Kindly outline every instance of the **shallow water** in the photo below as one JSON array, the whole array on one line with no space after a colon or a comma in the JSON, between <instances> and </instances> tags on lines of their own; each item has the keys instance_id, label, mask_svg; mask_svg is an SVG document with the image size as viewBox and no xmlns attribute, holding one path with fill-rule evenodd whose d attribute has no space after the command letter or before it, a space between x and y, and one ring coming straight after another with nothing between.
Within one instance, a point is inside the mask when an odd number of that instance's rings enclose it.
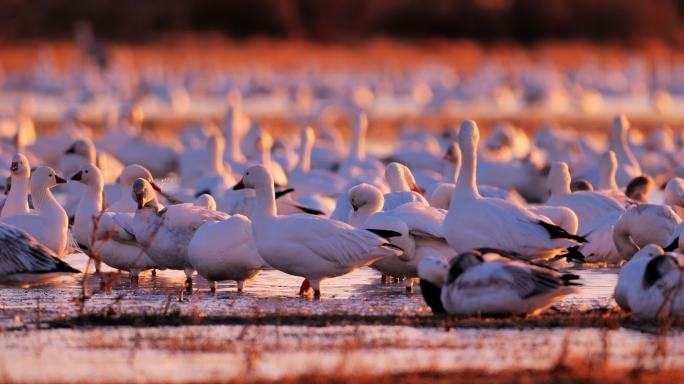
<instances>
[{"instance_id":1,"label":"shallow water","mask_svg":"<svg viewBox=\"0 0 684 384\"><path fill-rule=\"evenodd\" d=\"M101 289L100 277L90 274L86 284L91 295L82 308L78 305L82 291L81 274L74 278L66 277L42 286L27 289L7 288L0 290L0 326L9 327L20 326L39 320L50 320L75 316L81 313L101 313L106 310L130 314L170 312L179 309L183 314L194 313L216 316L226 315L249 316L255 314L286 314L429 315L430 311L424 303L416 283L413 293L406 293L404 283L380 285L380 273L369 268L364 268L344 276L325 280L322 285L323 298L318 302L296 296L302 279L276 271L264 271L245 287L245 293L237 294L235 282L220 282L216 294L209 293L209 283L196 275L193 294L182 294L182 301L179 300L185 277L182 271L157 271L157 277L152 277L149 272L142 274L138 288L132 288L127 273L119 273L107 268L102 279L108 282L106 289ZM585 309L612 305L612 294L617 277L616 270L576 270L584 284L579 294L567 297L557 304L560 308ZM67 256L66 261L81 270L85 270L88 258L79 254Z\"/></svg>"}]
</instances>

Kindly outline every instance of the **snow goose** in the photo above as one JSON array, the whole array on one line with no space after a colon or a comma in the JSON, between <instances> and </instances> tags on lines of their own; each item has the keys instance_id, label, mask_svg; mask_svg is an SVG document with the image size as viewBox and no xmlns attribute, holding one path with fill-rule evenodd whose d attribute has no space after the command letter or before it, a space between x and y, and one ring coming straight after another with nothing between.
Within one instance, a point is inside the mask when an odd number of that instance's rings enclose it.
<instances>
[{"instance_id":1,"label":"snow goose","mask_svg":"<svg viewBox=\"0 0 684 384\"><path fill-rule=\"evenodd\" d=\"M387 165L385 171L385 175L387 182L390 187L390 192L384 195L384 210L391 210L403 204L411 202L418 202L426 205L430 205L422 194L422 190L418 187L412 174L409 168L402 164L394 162Z\"/></svg>"},{"instance_id":2,"label":"snow goose","mask_svg":"<svg viewBox=\"0 0 684 384\"><path fill-rule=\"evenodd\" d=\"M616 222L613 231L613 239L616 249L622 260L629 260L639 249L639 248L648 244L657 244L664 247L673 242L673 237L678 235L677 231L682 220L670 207L662 205L652 204L639 204L629 208Z\"/></svg>"},{"instance_id":3,"label":"snow goose","mask_svg":"<svg viewBox=\"0 0 684 384\"><path fill-rule=\"evenodd\" d=\"M438 184L431 193L428 200L431 206L443 209L448 209L458 175L460 171L462 158L461 151L456 142L449 144L444 158L445 162L443 173L444 182ZM515 191L510 192L496 187L484 185L478 185L478 190L483 197L501 198L515 203L524 204L524 199Z\"/></svg>"},{"instance_id":4,"label":"snow goose","mask_svg":"<svg viewBox=\"0 0 684 384\"><path fill-rule=\"evenodd\" d=\"M3 206L0 214L0 218L4 218L10 216L29 213L28 196L29 192L30 166L28 160L23 154L15 154L10 165L11 179L11 188L8 193L7 198Z\"/></svg>"},{"instance_id":5,"label":"snow goose","mask_svg":"<svg viewBox=\"0 0 684 384\"><path fill-rule=\"evenodd\" d=\"M346 151L344 148L344 143L341 135L338 130L331 128L324 128L319 131L318 139L313 146L311 154L311 164L313 168L331 171L336 170L346 155Z\"/></svg>"},{"instance_id":6,"label":"snow goose","mask_svg":"<svg viewBox=\"0 0 684 384\"><path fill-rule=\"evenodd\" d=\"M121 173L119 178L118 199L115 201L109 200L112 202L106 210L110 212L127 212L134 213L137 209L137 203L131 198L133 183L139 178L146 179L157 192L161 192L161 190L155 182L153 177L149 170L138 164L132 164L125 167ZM105 187L105 197L109 199L116 194Z\"/></svg>"},{"instance_id":7,"label":"snow goose","mask_svg":"<svg viewBox=\"0 0 684 384\"><path fill-rule=\"evenodd\" d=\"M102 197L104 181L99 168L92 164L85 164L82 169L72 176L71 180L77 181L85 185L85 190L77 207L72 228L73 234L81 249L96 261L96 270L99 271L99 263L103 262L114 269L129 271L132 282L137 284L139 273L144 270L151 269L157 267L147 255L140 245L134 242L118 241L114 234L119 230L113 227L123 218L114 217L118 214L112 212L102 213Z\"/></svg>"},{"instance_id":8,"label":"snow goose","mask_svg":"<svg viewBox=\"0 0 684 384\"><path fill-rule=\"evenodd\" d=\"M630 312L629 300L630 292L638 288L637 286L641 283L646 266L653 257L664 254L664 250L659 246L654 244L649 244L638 251L620 270L617 283L615 288L614 297L617 304L625 311Z\"/></svg>"},{"instance_id":9,"label":"snow goose","mask_svg":"<svg viewBox=\"0 0 684 384\"><path fill-rule=\"evenodd\" d=\"M551 206L564 206L573 210L577 216L579 223L579 233L585 233L585 227L593 220L603 215L618 212L624 212L625 208L618 202L614 199L596 191L586 191L570 192L570 173L567 165L563 162L554 162L551 166L549 178L551 193L551 197L545 204Z\"/></svg>"},{"instance_id":10,"label":"snow goose","mask_svg":"<svg viewBox=\"0 0 684 384\"><path fill-rule=\"evenodd\" d=\"M608 151L601 157L599 167L600 168L599 177L598 192L599 192L617 201L626 207L634 203L632 202L618 186L615 178L618 166L616 155L614 151Z\"/></svg>"},{"instance_id":11,"label":"snow goose","mask_svg":"<svg viewBox=\"0 0 684 384\"><path fill-rule=\"evenodd\" d=\"M378 189L371 185L363 183L349 190L349 199L354 211L350 215L349 223L357 227L378 231L385 230L397 232L402 235L389 238L389 242L403 249L404 253L403 258L391 257L386 257L375 262L370 266L388 276L403 278L407 278L407 290L412 291L413 278L417 277L417 264L424 257L428 255L440 254L446 259L451 259L454 253L447 243L442 234L442 224L445 215L443 211L417 202L404 204L390 211L380 212L383 205L383 195Z\"/></svg>"},{"instance_id":12,"label":"snow goose","mask_svg":"<svg viewBox=\"0 0 684 384\"><path fill-rule=\"evenodd\" d=\"M138 206L131 227L136 240L143 248L155 264L161 268L169 269L184 270L186 277L186 288L192 288L192 274L195 270L188 257L188 246L197 229L205 223L212 220L218 221L230 218L227 214L190 204L171 205L162 209L158 201L155 191L149 182L144 179L138 179L134 182L132 194Z\"/></svg>"},{"instance_id":13,"label":"snow goose","mask_svg":"<svg viewBox=\"0 0 684 384\"><path fill-rule=\"evenodd\" d=\"M271 151L273 144L273 139L270 133L267 132L260 128L256 129L256 133L254 157L251 165L261 165L268 169L272 173L275 185L283 187L287 185L288 181L288 178L284 170L280 164L271 160Z\"/></svg>"},{"instance_id":14,"label":"snow goose","mask_svg":"<svg viewBox=\"0 0 684 384\"><path fill-rule=\"evenodd\" d=\"M684 214L684 179L678 177L674 177L668 181L665 187L664 192L665 199L670 206L681 216Z\"/></svg>"},{"instance_id":15,"label":"snow goose","mask_svg":"<svg viewBox=\"0 0 684 384\"><path fill-rule=\"evenodd\" d=\"M198 196L194 202L194 205L212 210L216 210L217 209L217 205L216 200L211 196L213 195L207 194L206 193L199 196Z\"/></svg>"},{"instance_id":16,"label":"snow goose","mask_svg":"<svg viewBox=\"0 0 684 384\"><path fill-rule=\"evenodd\" d=\"M32 201L35 208L35 212L2 218L1 221L22 229L42 244L53 251L60 258L66 248L67 240L68 218L64 209L53 196L50 189L67 181L57 175L52 168L43 166L36 169L32 174L30 181L30 185Z\"/></svg>"},{"instance_id":17,"label":"snow goose","mask_svg":"<svg viewBox=\"0 0 684 384\"><path fill-rule=\"evenodd\" d=\"M614 151L617 157L618 167L616 175L617 184L622 187L626 186L628 182L642 174L640 166L629 146L627 138L630 124L625 115L622 114L614 118L612 132L610 142L610 149Z\"/></svg>"},{"instance_id":18,"label":"snow goose","mask_svg":"<svg viewBox=\"0 0 684 384\"><path fill-rule=\"evenodd\" d=\"M27 287L31 285L42 283L61 276L80 272L55 256L52 251L38 242L25 232L18 228L4 223L0 223L0 259L0 285Z\"/></svg>"},{"instance_id":19,"label":"snow goose","mask_svg":"<svg viewBox=\"0 0 684 384\"><path fill-rule=\"evenodd\" d=\"M627 184L624 194L631 200L634 202L643 203L649 203L649 196L656 186L655 181L651 177L647 175L643 175L635 178Z\"/></svg>"},{"instance_id":20,"label":"snow goose","mask_svg":"<svg viewBox=\"0 0 684 384\"><path fill-rule=\"evenodd\" d=\"M201 276L211 282L211 291L215 291L217 281L232 280L237 281L237 291L242 293L245 282L254 278L267 265L258 253L252 232L252 225L249 219L241 215L235 215L226 220L220 221L210 221L202 225L197 231L188 245L188 257L193 266Z\"/></svg>"},{"instance_id":21,"label":"snow goose","mask_svg":"<svg viewBox=\"0 0 684 384\"><path fill-rule=\"evenodd\" d=\"M446 313L463 316L484 315L519 315L539 312L550 306L562 297L577 292L577 275L563 273L551 268L508 258L496 253L488 252L484 254L474 249L457 255L446 269L444 260L424 259L418 267L419 276L429 284L420 284L429 288L422 291L427 303L432 304L433 312L438 313L443 309Z\"/></svg>"},{"instance_id":22,"label":"snow goose","mask_svg":"<svg viewBox=\"0 0 684 384\"><path fill-rule=\"evenodd\" d=\"M665 253L648 258L648 261L643 268L634 268L633 277L641 278L631 282L627 292L627 306L632 313L639 318L647 320L653 320L674 317L682 317L684 308L682 305L684 301L682 289L682 268L679 261L675 255L669 253Z\"/></svg>"},{"instance_id":23,"label":"snow goose","mask_svg":"<svg viewBox=\"0 0 684 384\"><path fill-rule=\"evenodd\" d=\"M247 170L235 189L252 188L256 190L257 209L252 218L253 233L259 253L270 266L289 274L306 278L300 290L302 294L313 287L315 297L320 297L320 284L322 279L343 275L386 256L399 256L401 252L381 237L369 231L355 228L342 222L311 215L299 215L279 216L276 209L273 180L267 169L262 166L254 166Z\"/></svg>"},{"instance_id":24,"label":"snow goose","mask_svg":"<svg viewBox=\"0 0 684 384\"><path fill-rule=\"evenodd\" d=\"M464 252L474 248L486 247L499 249L520 254L529 259L549 259L562 251L586 241L582 238L571 234L520 206L501 199L480 197L476 182L477 154L476 150L479 142L479 133L476 123L471 120L467 120L462 124L459 140L463 157L462 168L455 186L450 206L443 224L443 232L450 246L457 252ZM583 258L582 256L573 252L569 257Z\"/></svg>"},{"instance_id":25,"label":"snow goose","mask_svg":"<svg viewBox=\"0 0 684 384\"><path fill-rule=\"evenodd\" d=\"M224 161L228 162L235 171L240 173L244 171L245 164L247 160L240 150L240 137L238 125L238 113L232 105L227 108L221 126L221 130L224 136L225 142Z\"/></svg>"},{"instance_id":26,"label":"snow goose","mask_svg":"<svg viewBox=\"0 0 684 384\"><path fill-rule=\"evenodd\" d=\"M224 191L235 184L236 181L232 174L230 166L225 164L223 160L224 144L223 138L219 136L213 136L209 138L207 145L208 149L208 158L203 162L199 162L202 166L200 176L192 183L192 187L197 195L208 193L214 196L218 196Z\"/></svg>"},{"instance_id":27,"label":"snow goose","mask_svg":"<svg viewBox=\"0 0 684 384\"><path fill-rule=\"evenodd\" d=\"M347 157L341 162L338 173L345 179L357 178L358 177L366 181L366 179L372 179L382 174L384 167L381 162L374 158L367 156L366 149L366 134L368 127L368 121L365 113L356 113L352 120L352 138L350 151Z\"/></svg>"},{"instance_id":28,"label":"snow goose","mask_svg":"<svg viewBox=\"0 0 684 384\"><path fill-rule=\"evenodd\" d=\"M123 169L123 165L118 160L104 152L96 150L94 143L90 140L86 138L79 138L73 142L71 146L65 151L65 155L60 164L60 170L66 175L75 173L84 163L89 163L97 165L102 171L105 183L111 183L115 181ZM75 168L70 168L72 166Z\"/></svg>"},{"instance_id":29,"label":"snow goose","mask_svg":"<svg viewBox=\"0 0 684 384\"><path fill-rule=\"evenodd\" d=\"M288 180L289 186L295 189L293 194L296 198L315 194L320 196L335 197L339 196L345 186L345 180L338 175L321 169L311 170L311 153L315 138L313 129L310 127L306 127L301 130L300 139L299 160L296 167L288 176Z\"/></svg>"}]
</instances>

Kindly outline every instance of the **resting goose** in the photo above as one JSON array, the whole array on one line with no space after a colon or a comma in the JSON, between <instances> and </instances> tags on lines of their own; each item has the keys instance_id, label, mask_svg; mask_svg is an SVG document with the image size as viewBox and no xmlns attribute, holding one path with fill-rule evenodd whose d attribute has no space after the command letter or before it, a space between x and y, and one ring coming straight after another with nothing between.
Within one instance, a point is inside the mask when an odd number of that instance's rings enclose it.
<instances>
[{"instance_id":1,"label":"resting goose","mask_svg":"<svg viewBox=\"0 0 684 384\"><path fill-rule=\"evenodd\" d=\"M16 227L0 222L0 260L0 285L27 287L31 285L43 283L61 276L80 272L55 256L52 251L38 242L25 232Z\"/></svg>"},{"instance_id":2,"label":"resting goose","mask_svg":"<svg viewBox=\"0 0 684 384\"><path fill-rule=\"evenodd\" d=\"M484 254L476 250L458 254L448 266L445 260L426 258L418 266L423 296L435 313L445 313L464 316L483 315L510 315L533 314L541 311L555 303L559 298L577 292L577 275L562 273L552 268L507 258L500 254L488 251Z\"/></svg>"},{"instance_id":3,"label":"resting goose","mask_svg":"<svg viewBox=\"0 0 684 384\"><path fill-rule=\"evenodd\" d=\"M606 214L625 212L625 208L616 200L601 193L594 191L584 191L570 192L570 173L567 165L563 162L554 162L551 166L549 175L549 179L551 190L551 196L545 204L552 206L564 206L573 210L577 216L579 223L579 234L586 233L585 227L589 225L593 220Z\"/></svg>"},{"instance_id":4,"label":"resting goose","mask_svg":"<svg viewBox=\"0 0 684 384\"><path fill-rule=\"evenodd\" d=\"M19 228L25 231L39 242L54 252L57 257L61 257L66 247L67 241L68 218L64 208L60 205L52 194L50 189L67 181L59 177L52 168L43 166L36 169L31 176L30 183L32 201L35 208L34 212L2 218L1 221Z\"/></svg>"},{"instance_id":5,"label":"resting goose","mask_svg":"<svg viewBox=\"0 0 684 384\"><path fill-rule=\"evenodd\" d=\"M29 213L28 194L29 196L29 183L31 171L28 160L23 154L15 154L10 165L11 179L11 188L8 193L0 214L0 218Z\"/></svg>"},{"instance_id":6,"label":"resting goose","mask_svg":"<svg viewBox=\"0 0 684 384\"><path fill-rule=\"evenodd\" d=\"M629 298L631 294L631 291L638 290L643 277L644 270L653 257L661 255L665 252L660 246L653 244L649 244L638 251L620 270L617 283L615 288L614 297L617 304L625 311L630 312Z\"/></svg>"},{"instance_id":7,"label":"resting goose","mask_svg":"<svg viewBox=\"0 0 684 384\"><path fill-rule=\"evenodd\" d=\"M385 174L386 180L390 188L390 192L384 195L384 210L391 210L403 204L411 202L418 202L428 206L429 204L423 195L422 191L418 186L409 168L402 164L394 162L387 165L385 169Z\"/></svg>"},{"instance_id":8,"label":"resting goose","mask_svg":"<svg viewBox=\"0 0 684 384\"><path fill-rule=\"evenodd\" d=\"M120 241L113 234L119 230L113 227L124 218L116 218L117 213L110 212L102 213L102 206L103 201L102 196L104 181L101 173L98 167L92 164L86 164L70 179L79 182L85 186L85 190L77 207L72 228L73 235L82 250L96 261L96 270L99 270L99 261L115 269L129 271L132 282L137 284L139 273L144 270L156 268L155 263L150 259L140 245L134 242ZM120 216L128 213L119 213ZM93 233L97 228L97 234Z\"/></svg>"},{"instance_id":9,"label":"resting goose","mask_svg":"<svg viewBox=\"0 0 684 384\"><path fill-rule=\"evenodd\" d=\"M138 206L131 225L132 233L154 263L161 268L180 270L184 270L186 277L186 288L192 288L192 275L194 268L188 257L188 246L198 228L205 223L212 220L219 221L229 218L228 214L189 204L179 204L161 208L154 189L146 179L138 179L134 182L132 195Z\"/></svg>"},{"instance_id":10,"label":"resting goose","mask_svg":"<svg viewBox=\"0 0 684 384\"><path fill-rule=\"evenodd\" d=\"M323 279L343 275L386 256L399 256L401 252L381 237L369 231L355 228L342 222L311 215L298 215L279 216L276 209L273 180L267 169L262 166L255 166L248 169L241 180L233 189L252 188L256 190L257 209L251 217L253 233L259 253L268 264L277 269L289 274L306 278L299 293L303 293L313 288L315 297L320 297L320 284Z\"/></svg>"},{"instance_id":11,"label":"resting goose","mask_svg":"<svg viewBox=\"0 0 684 384\"><path fill-rule=\"evenodd\" d=\"M464 252L474 248L488 247L518 253L529 259L548 259L571 247L574 247L587 240L571 234L519 205L500 199L482 197L479 193L476 182L477 156L476 150L479 142L479 133L476 123L471 120L467 120L462 124L459 139L463 160L462 168L455 186L450 206L443 224L443 233L449 244L456 252ZM573 253L568 256L582 259L581 255Z\"/></svg>"},{"instance_id":12,"label":"resting goose","mask_svg":"<svg viewBox=\"0 0 684 384\"><path fill-rule=\"evenodd\" d=\"M252 225L249 219L241 215L235 215L223 221L210 221L202 225L197 231L188 245L188 257L192 265L202 277L211 282L211 292L216 290L217 281L233 280L237 282L237 292L242 292L246 281L253 279L267 265L258 253L252 232Z\"/></svg>"},{"instance_id":13,"label":"resting goose","mask_svg":"<svg viewBox=\"0 0 684 384\"><path fill-rule=\"evenodd\" d=\"M636 267L633 275L639 279L631 282L631 286L627 292L627 304L632 313L640 319L653 320L673 317L680 318L684 317L684 294L682 286L682 267L678 258L674 254L667 253L650 257L639 274Z\"/></svg>"}]
</instances>

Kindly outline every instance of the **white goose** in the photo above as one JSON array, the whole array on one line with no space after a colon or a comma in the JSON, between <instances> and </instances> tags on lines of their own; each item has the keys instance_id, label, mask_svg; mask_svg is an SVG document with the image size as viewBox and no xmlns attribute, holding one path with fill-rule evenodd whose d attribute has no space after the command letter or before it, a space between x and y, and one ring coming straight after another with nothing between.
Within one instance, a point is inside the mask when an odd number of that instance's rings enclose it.
<instances>
[{"instance_id":1,"label":"white goose","mask_svg":"<svg viewBox=\"0 0 684 384\"><path fill-rule=\"evenodd\" d=\"M15 215L28 214L29 210L28 197L29 193L30 167L28 160L23 154L15 154L10 165L11 179L11 187L3 206L0 214L0 218L3 218Z\"/></svg>"},{"instance_id":2,"label":"white goose","mask_svg":"<svg viewBox=\"0 0 684 384\"><path fill-rule=\"evenodd\" d=\"M255 278L260 271L267 266L266 262L261 258L257 250L252 231L252 225L249 219L241 215L235 215L226 220L220 221L210 221L202 225L197 231L188 245L188 257L193 266L201 276L211 282L211 292L216 290L217 281L232 280L237 281L237 291L242 293L245 282Z\"/></svg>"},{"instance_id":3,"label":"white goose","mask_svg":"<svg viewBox=\"0 0 684 384\"><path fill-rule=\"evenodd\" d=\"M403 204L413 202L418 202L428 206L429 204L423 195L421 190L416 183L414 178L409 168L402 164L394 162L387 165L385 169L385 176L391 191L384 196L384 210L391 210Z\"/></svg>"},{"instance_id":4,"label":"white goose","mask_svg":"<svg viewBox=\"0 0 684 384\"><path fill-rule=\"evenodd\" d=\"M119 241L113 234L119 231L115 226L119 221L124 219L111 212L102 213L102 198L104 181L99 168L92 164L85 164L82 169L72 176L71 180L77 181L85 185L85 190L77 207L72 228L73 234L80 247L99 264L100 260L114 269L129 271L132 282L137 284L139 273L144 270L156 268L155 263L150 259L140 245L134 242ZM126 215L131 213L120 213L117 215ZM92 234L97 228L97 234ZM96 265L96 270L99 270L99 265Z\"/></svg>"},{"instance_id":5,"label":"white goose","mask_svg":"<svg viewBox=\"0 0 684 384\"><path fill-rule=\"evenodd\" d=\"M43 283L67 274L81 273L55 256L53 252L38 242L25 232L18 228L4 223L0 223L0 261L0 285L27 287L31 285Z\"/></svg>"},{"instance_id":6,"label":"white goose","mask_svg":"<svg viewBox=\"0 0 684 384\"><path fill-rule=\"evenodd\" d=\"M194 269L188 257L188 246L198 228L205 223L212 220L220 221L229 218L227 214L190 204L181 204L169 206L162 209L158 201L156 193L148 181L144 179L137 179L133 185L133 196L138 205L131 227L132 233L154 263L161 268L183 270L186 275L186 288L192 288L192 276Z\"/></svg>"},{"instance_id":7,"label":"white goose","mask_svg":"<svg viewBox=\"0 0 684 384\"><path fill-rule=\"evenodd\" d=\"M329 197L338 197L344 188L346 183L344 179L338 175L331 172L320 169L311 169L311 153L315 139L314 130L310 127L306 127L301 130L300 139L299 160L296 167L288 176L288 180L289 186L295 189L293 194L296 198L304 196L317 195Z\"/></svg>"},{"instance_id":8,"label":"white goose","mask_svg":"<svg viewBox=\"0 0 684 384\"><path fill-rule=\"evenodd\" d=\"M549 175L549 179L551 190L551 196L545 205L556 206L564 206L573 210L577 216L579 223L579 234L586 233L586 228L593 220L606 214L625 212L625 208L616 200L601 193L593 191L581 191L571 192L570 187L570 173L567 165L563 162L554 162L551 166Z\"/></svg>"},{"instance_id":9,"label":"white goose","mask_svg":"<svg viewBox=\"0 0 684 384\"><path fill-rule=\"evenodd\" d=\"M33 173L30 180L31 194L35 212L2 218L1 221L22 229L42 244L53 251L58 258L62 256L67 244L68 218L64 209L53 196L50 189L59 184L66 183L64 179L58 176L52 168L43 166L36 169Z\"/></svg>"},{"instance_id":10,"label":"white goose","mask_svg":"<svg viewBox=\"0 0 684 384\"><path fill-rule=\"evenodd\" d=\"M612 132L610 142L610 149L614 151L617 157L618 167L616 175L617 184L621 187L625 187L631 180L642 174L641 168L628 143L628 132L630 128L630 123L625 115L621 114L614 118Z\"/></svg>"},{"instance_id":11,"label":"white goose","mask_svg":"<svg viewBox=\"0 0 684 384\"><path fill-rule=\"evenodd\" d=\"M431 307L434 313L446 313L465 316L482 315L516 315L540 312L550 306L560 298L578 292L575 281L580 277L572 274L565 274L551 268L507 258L499 254L490 252L484 254L474 250L457 255L448 265L442 258L425 258L418 266L418 272L421 278L422 292L426 301Z\"/></svg>"},{"instance_id":12,"label":"white goose","mask_svg":"<svg viewBox=\"0 0 684 384\"><path fill-rule=\"evenodd\" d=\"M626 207L634 203L634 201L628 198L622 190L621 191L616 182L616 174L618 166L616 155L614 151L608 151L601 157L600 162L599 182L598 186L599 192L617 201Z\"/></svg>"},{"instance_id":13,"label":"white goose","mask_svg":"<svg viewBox=\"0 0 684 384\"><path fill-rule=\"evenodd\" d=\"M632 281L627 293L627 307L636 317L647 320L653 320L673 317L681 319L684 315L684 293L682 283L682 267L677 256L670 253L665 253L648 258L648 262L641 268L634 268L633 274L638 280Z\"/></svg>"},{"instance_id":14,"label":"white goose","mask_svg":"<svg viewBox=\"0 0 684 384\"><path fill-rule=\"evenodd\" d=\"M323 279L343 275L386 256L399 256L401 252L382 238L369 231L358 229L341 222L310 215L299 215L279 216L276 209L273 181L268 171L262 166L254 166L247 170L235 189L248 188L255 188L258 207L252 218L253 233L259 253L270 266L289 274L305 277L300 294L313 288L315 297L320 297L320 284Z\"/></svg>"},{"instance_id":15,"label":"white goose","mask_svg":"<svg viewBox=\"0 0 684 384\"><path fill-rule=\"evenodd\" d=\"M571 247L575 247L586 240L571 234L520 206L501 199L481 197L476 182L477 154L476 150L479 140L479 133L476 123L470 119L462 123L459 140L463 159L462 169L457 180L448 212L443 224L443 232L450 246L457 252L463 252L476 248L488 247L517 253L528 259L548 259ZM567 256L581 258L583 256L572 253Z\"/></svg>"},{"instance_id":16,"label":"white goose","mask_svg":"<svg viewBox=\"0 0 684 384\"><path fill-rule=\"evenodd\" d=\"M442 224L445 214L438 209L416 202L404 204L390 211L381 212L383 204L383 195L377 188L369 184L363 183L352 188L348 194L353 210L350 215L349 222L353 226L370 229L380 234L382 230L394 231L402 235L388 238L390 242L404 250L404 258L390 256L377 261L370 266L388 276L403 278L407 278L406 283L407 292L412 290L413 278L417 277L417 266L421 259L429 255L439 254L447 260L451 259L454 253L447 243L442 234Z\"/></svg>"},{"instance_id":17,"label":"white goose","mask_svg":"<svg viewBox=\"0 0 684 384\"><path fill-rule=\"evenodd\" d=\"M639 286L643 278L643 274L646 267L653 257L664 254L664 250L660 246L653 244L649 244L638 251L620 270L617 283L615 288L614 297L617 304L624 310L628 312L631 311L629 300L632 291L640 289Z\"/></svg>"},{"instance_id":18,"label":"white goose","mask_svg":"<svg viewBox=\"0 0 684 384\"><path fill-rule=\"evenodd\" d=\"M236 181L232 174L230 166L225 164L223 160L224 144L223 138L219 136L213 136L209 138L207 145L208 153L208 157L205 162L200 162L201 166L201 175L192 183L192 187L197 196L204 193L208 193L214 196L218 196L226 190L234 185Z\"/></svg>"},{"instance_id":19,"label":"white goose","mask_svg":"<svg viewBox=\"0 0 684 384\"><path fill-rule=\"evenodd\" d=\"M131 198L133 183L139 178L146 179L157 192L161 192L161 188L156 184L152 175L146 168L138 164L131 164L124 168L119 178L118 193L118 199L114 201L113 200L109 200L110 203L107 209L108 212L127 212L132 213L137 210L137 203ZM109 199L112 195L116 194L105 186L105 197Z\"/></svg>"},{"instance_id":20,"label":"white goose","mask_svg":"<svg viewBox=\"0 0 684 384\"><path fill-rule=\"evenodd\" d=\"M366 134L368 127L368 121L365 113L357 113L352 120L352 138L350 151L347 157L341 162L338 173L347 180L354 178L359 178L365 181L372 179L382 174L384 167L381 162L374 158L367 156L366 149Z\"/></svg>"}]
</instances>

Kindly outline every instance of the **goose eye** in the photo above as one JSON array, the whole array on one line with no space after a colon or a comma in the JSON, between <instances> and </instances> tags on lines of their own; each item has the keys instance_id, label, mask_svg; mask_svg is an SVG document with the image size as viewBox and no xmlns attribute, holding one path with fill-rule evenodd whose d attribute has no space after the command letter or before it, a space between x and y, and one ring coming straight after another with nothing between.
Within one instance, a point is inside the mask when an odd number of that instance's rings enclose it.
<instances>
[{"instance_id":1,"label":"goose eye","mask_svg":"<svg viewBox=\"0 0 684 384\"><path fill-rule=\"evenodd\" d=\"M52 177L54 175L50 174L49 173L49 177Z\"/></svg>"},{"instance_id":2,"label":"goose eye","mask_svg":"<svg viewBox=\"0 0 684 384\"><path fill-rule=\"evenodd\" d=\"M87 175L88 171L89 170L85 170L84 174L85 172Z\"/></svg>"}]
</instances>

